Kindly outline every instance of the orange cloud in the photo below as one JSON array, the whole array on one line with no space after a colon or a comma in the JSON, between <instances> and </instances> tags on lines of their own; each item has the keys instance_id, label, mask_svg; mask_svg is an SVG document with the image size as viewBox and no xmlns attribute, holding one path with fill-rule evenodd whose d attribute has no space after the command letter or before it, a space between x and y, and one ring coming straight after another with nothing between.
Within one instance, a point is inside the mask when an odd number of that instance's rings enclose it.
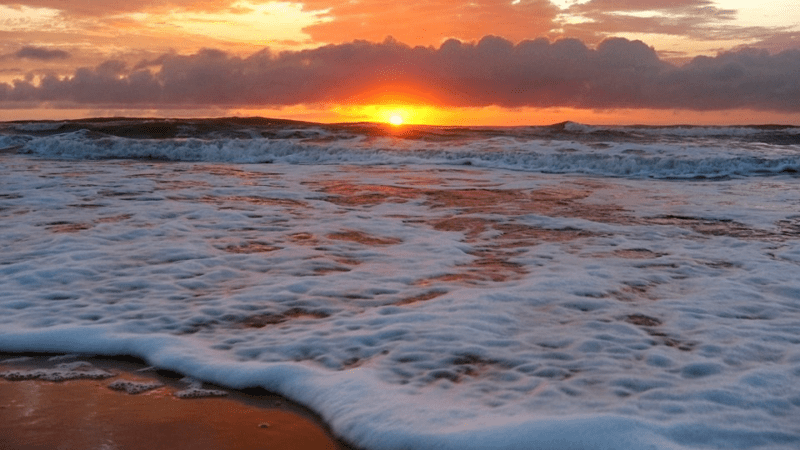
<instances>
[{"instance_id":1,"label":"orange cloud","mask_svg":"<svg viewBox=\"0 0 800 450\"><path fill-rule=\"evenodd\" d=\"M547 0L479 0L471 1L433 0L426 2L407 2L387 0L366 0L355 2L324 0L304 0L304 9L312 11L328 10L325 16L330 21L309 26L304 29L315 41L332 43L347 42L357 39L380 41L388 34L410 45L437 45L449 38L464 40L477 40L488 34L501 35L513 41L517 41L547 34L552 29L559 9Z\"/></svg>"},{"instance_id":2,"label":"orange cloud","mask_svg":"<svg viewBox=\"0 0 800 450\"><path fill-rule=\"evenodd\" d=\"M572 37L594 45L609 37L623 37L643 40L654 46L665 56L684 61L699 54L713 55L720 50L754 45L776 51L799 46L799 42L774 37L797 34L790 0L772 0L763 13L783 18L780 27L773 22L741 22L744 13L737 13L736 9L745 7L743 2L728 3L724 0L498 0L403 2L384 0L363 0L343 1L321 0L274 1L270 0L80 0L0 0L0 55L11 54L23 47L58 48L74 56L68 60L51 60L45 69L64 74L78 67L97 64L108 58L124 59L131 65L140 57L152 58L171 49L183 53L194 52L203 47L219 48L242 56L264 47L294 50L328 44L338 44L360 39L377 42L390 35L410 45L438 46L451 37L464 41L476 41L487 35L497 35L515 43L541 36L553 39ZM0 81L9 81L8 72L20 68L18 63L0 61ZM43 70L27 61L22 68L30 71ZM779 2L786 2L786 9L778 11Z\"/></svg>"},{"instance_id":3,"label":"orange cloud","mask_svg":"<svg viewBox=\"0 0 800 450\"><path fill-rule=\"evenodd\" d=\"M87 0L75 1L53 0L18 0L12 1L0 0L0 5L7 5L13 7L20 5L36 8L46 8L59 11L64 15L90 17L97 17L123 13L150 10L161 10L180 9L196 11L219 11L228 10L235 1L189 0L127 0L123 1L105 0Z\"/></svg>"}]
</instances>

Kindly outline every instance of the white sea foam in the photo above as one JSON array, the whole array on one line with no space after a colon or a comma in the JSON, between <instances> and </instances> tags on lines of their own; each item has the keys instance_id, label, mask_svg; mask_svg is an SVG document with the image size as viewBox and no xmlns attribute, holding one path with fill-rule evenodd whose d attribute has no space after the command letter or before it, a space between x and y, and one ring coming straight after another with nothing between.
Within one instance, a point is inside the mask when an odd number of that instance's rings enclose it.
<instances>
[{"instance_id":1,"label":"white sea foam","mask_svg":"<svg viewBox=\"0 0 800 450\"><path fill-rule=\"evenodd\" d=\"M215 397L226 396L228 392L217 389L207 389L202 387L202 382L188 378L186 381L188 385L186 388L174 393L175 397L188 399L189 398L194 398Z\"/></svg>"},{"instance_id":2,"label":"white sea foam","mask_svg":"<svg viewBox=\"0 0 800 450\"><path fill-rule=\"evenodd\" d=\"M800 180L790 174L718 181L661 181L527 172L497 162L530 143L504 138L448 146L387 138L338 144L337 150L321 151L321 144L243 140L133 140L103 136L92 140L88 151L75 135L34 137L25 149L46 157L0 154L0 350L139 356L149 364L230 388L261 386L306 404L320 413L335 432L363 448L794 449L800 444ZM199 162L87 161L86 153L141 155L160 148L164 154L200 155ZM630 155L630 144L593 148L591 143L553 143L536 151L551 154ZM735 155L752 158L753 149L709 150L729 163ZM682 156L667 144L642 144L638 151ZM771 147L764 158L791 158L792 147ZM274 164L215 163L270 155ZM514 171L480 167L476 158ZM466 154L472 166L452 165ZM76 155L71 161L48 158Z\"/></svg>"},{"instance_id":3,"label":"white sea foam","mask_svg":"<svg viewBox=\"0 0 800 450\"><path fill-rule=\"evenodd\" d=\"M107 388L118 391L122 391L130 395L134 395L149 391L163 386L163 384L158 382L146 382L126 380L119 379L112 382L107 385Z\"/></svg>"},{"instance_id":4,"label":"white sea foam","mask_svg":"<svg viewBox=\"0 0 800 450\"><path fill-rule=\"evenodd\" d=\"M81 361L70 363L62 363L53 368L19 369L13 369L0 372L0 378L12 381L38 380L58 382L79 379L91 379L95 380L109 378L115 376L111 372L95 367L89 363Z\"/></svg>"},{"instance_id":5,"label":"white sea foam","mask_svg":"<svg viewBox=\"0 0 800 450\"><path fill-rule=\"evenodd\" d=\"M792 126L685 126L606 126L590 125L573 122L567 122L563 125L565 131L590 134L592 133L613 132L619 133L648 135L661 137L666 136L676 136L692 138L713 137L742 137L762 135L773 133L777 130L792 135L800 134L800 127Z\"/></svg>"}]
</instances>

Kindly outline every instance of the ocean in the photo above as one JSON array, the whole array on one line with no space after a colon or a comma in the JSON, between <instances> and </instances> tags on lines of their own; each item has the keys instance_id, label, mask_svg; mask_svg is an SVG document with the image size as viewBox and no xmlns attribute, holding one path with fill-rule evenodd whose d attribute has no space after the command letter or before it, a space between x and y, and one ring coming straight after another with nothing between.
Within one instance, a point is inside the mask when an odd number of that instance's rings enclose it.
<instances>
[{"instance_id":1,"label":"ocean","mask_svg":"<svg viewBox=\"0 0 800 450\"><path fill-rule=\"evenodd\" d=\"M232 388L259 386L304 404L320 414L336 434L362 449L792 449L800 447L800 126L691 127L597 126L569 123L535 127L447 127L309 123L266 119L112 119L0 123L0 351L134 356L200 380Z\"/></svg>"}]
</instances>

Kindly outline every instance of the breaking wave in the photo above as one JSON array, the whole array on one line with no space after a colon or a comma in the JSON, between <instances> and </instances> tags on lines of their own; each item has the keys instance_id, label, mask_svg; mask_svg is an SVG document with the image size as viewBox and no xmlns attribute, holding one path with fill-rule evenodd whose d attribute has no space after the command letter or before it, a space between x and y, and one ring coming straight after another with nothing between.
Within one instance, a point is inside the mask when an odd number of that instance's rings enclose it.
<instances>
[{"instance_id":1,"label":"breaking wave","mask_svg":"<svg viewBox=\"0 0 800 450\"><path fill-rule=\"evenodd\" d=\"M531 172L660 179L713 179L800 173L800 127L781 126L719 127L601 127L568 122L544 127L447 127L411 126L396 128L379 124L320 124L269 119L215 119L193 120L105 119L89 121L5 123L0 126L0 148L47 158L80 159L147 159L169 161L306 164L465 165Z\"/></svg>"}]
</instances>

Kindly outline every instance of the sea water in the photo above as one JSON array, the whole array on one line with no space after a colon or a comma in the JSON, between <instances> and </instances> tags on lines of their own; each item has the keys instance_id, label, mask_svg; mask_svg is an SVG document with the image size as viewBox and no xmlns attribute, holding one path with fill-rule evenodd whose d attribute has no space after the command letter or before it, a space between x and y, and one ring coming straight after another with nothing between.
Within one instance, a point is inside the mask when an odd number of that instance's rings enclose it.
<instances>
[{"instance_id":1,"label":"sea water","mask_svg":"<svg viewBox=\"0 0 800 450\"><path fill-rule=\"evenodd\" d=\"M336 434L364 449L794 449L800 440L800 127L600 127L569 123L545 127L483 128L319 124L259 119L170 120L106 119L65 122L0 123L0 351L138 356L153 365L233 388L260 386L303 403L321 414Z\"/></svg>"}]
</instances>

